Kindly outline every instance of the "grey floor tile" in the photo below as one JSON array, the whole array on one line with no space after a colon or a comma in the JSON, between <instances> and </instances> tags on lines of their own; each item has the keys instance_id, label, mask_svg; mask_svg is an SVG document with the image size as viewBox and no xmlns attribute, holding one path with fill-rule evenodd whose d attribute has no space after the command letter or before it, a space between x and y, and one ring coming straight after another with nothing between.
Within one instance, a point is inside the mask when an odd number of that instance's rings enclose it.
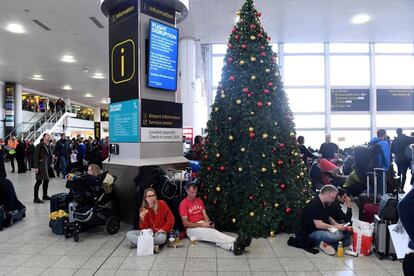
<instances>
[{"instance_id":1,"label":"grey floor tile","mask_svg":"<svg viewBox=\"0 0 414 276\"><path fill-rule=\"evenodd\" d=\"M363 270L365 271L354 271L354 273L358 276L389 276L391 275L388 271L384 270L369 271Z\"/></svg>"},{"instance_id":2,"label":"grey floor tile","mask_svg":"<svg viewBox=\"0 0 414 276\"><path fill-rule=\"evenodd\" d=\"M82 269L92 269L96 270L97 269L106 261L107 257L103 256L94 256L90 258L83 264Z\"/></svg>"},{"instance_id":3,"label":"grey floor tile","mask_svg":"<svg viewBox=\"0 0 414 276\"><path fill-rule=\"evenodd\" d=\"M78 270L74 276L93 276L94 272L95 274L96 269L85 269L81 268L83 269Z\"/></svg>"},{"instance_id":4,"label":"grey floor tile","mask_svg":"<svg viewBox=\"0 0 414 276\"><path fill-rule=\"evenodd\" d=\"M117 276L127 276L131 275L138 276L147 276L149 275L149 271L133 270L117 270L114 275Z\"/></svg>"},{"instance_id":5,"label":"grey floor tile","mask_svg":"<svg viewBox=\"0 0 414 276\"><path fill-rule=\"evenodd\" d=\"M3 266L19 266L25 262L29 259L33 257L35 255L27 255L15 254L11 254L7 256L6 256L0 260L0 267Z\"/></svg>"},{"instance_id":6,"label":"grey floor tile","mask_svg":"<svg viewBox=\"0 0 414 276\"><path fill-rule=\"evenodd\" d=\"M186 259L186 261L184 270L187 271L196 272L196 271L200 272L204 272L208 271L213 272L217 271L217 262L216 258L194 258L190 257Z\"/></svg>"},{"instance_id":7,"label":"grey floor tile","mask_svg":"<svg viewBox=\"0 0 414 276\"><path fill-rule=\"evenodd\" d=\"M215 258L216 256L216 250L215 246L204 247L190 246L188 249L188 256L199 258Z\"/></svg>"},{"instance_id":8,"label":"grey floor tile","mask_svg":"<svg viewBox=\"0 0 414 276\"><path fill-rule=\"evenodd\" d=\"M217 260L218 270L220 272L228 272L232 271L243 272L249 271L250 273L250 269L247 260L247 259L224 258L223 258Z\"/></svg>"},{"instance_id":9,"label":"grey floor tile","mask_svg":"<svg viewBox=\"0 0 414 276\"><path fill-rule=\"evenodd\" d=\"M263 272L259 271L254 271L252 272L253 276L285 276L287 275L286 272L280 271L274 271L270 272L262 271Z\"/></svg>"},{"instance_id":10,"label":"grey floor tile","mask_svg":"<svg viewBox=\"0 0 414 276\"><path fill-rule=\"evenodd\" d=\"M117 271L118 270L110 269L101 269L97 271L94 275L95 276L113 276Z\"/></svg>"},{"instance_id":11,"label":"grey floor tile","mask_svg":"<svg viewBox=\"0 0 414 276\"><path fill-rule=\"evenodd\" d=\"M339 259L334 256L328 256L325 258L309 258L309 259L319 271L349 271L350 269L343 261Z\"/></svg>"},{"instance_id":12,"label":"grey floor tile","mask_svg":"<svg viewBox=\"0 0 414 276\"><path fill-rule=\"evenodd\" d=\"M15 269L16 269L16 267L1 265L0 266L0 275L2 276L7 274Z\"/></svg>"},{"instance_id":13,"label":"grey floor tile","mask_svg":"<svg viewBox=\"0 0 414 276\"><path fill-rule=\"evenodd\" d=\"M42 268L34 268L22 267L18 267L13 270L13 271L6 275L11 276L34 276L39 275L46 269Z\"/></svg>"},{"instance_id":14,"label":"grey floor tile","mask_svg":"<svg viewBox=\"0 0 414 276\"><path fill-rule=\"evenodd\" d=\"M120 265L119 269L124 270L150 270L152 267L156 258L155 256L144 256L140 257L134 256L136 257L127 257L121 265Z\"/></svg>"},{"instance_id":15,"label":"grey floor tile","mask_svg":"<svg viewBox=\"0 0 414 276\"><path fill-rule=\"evenodd\" d=\"M218 274L218 276L247 276L252 275L252 273L248 271L242 271L244 272L236 271L219 271Z\"/></svg>"},{"instance_id":16,"label":"grey floor tile","mask_svg":"<svg viewBox=\"0 0 414 276\"><path fill-rule=\"evenodd\" d=\"M252 272L264 272L269 271L267 272L273 271L271 272L280 271L284 271L283 267L282 267L277 258L249 258L248 256L248 261L250 268Z\"/></svg>"},{"instance_id":17,"label":"grey floor tile","mask_svg":"<svg viewBox=\"0 0 414 276\"><path fill-rule=\"evenodd\" d=\"M305 272L287 272L287 275L290 276L319 276L323 275L319 272L312 272L309 271Z\"/></svg>"},{"instance_id":18,"label":"grey floor tile","mask_svg":"<svg viewBox=\"0 0 414 276\"><path fill-rule=\"evenodd\" d=\"M395 270L387 270L391 275L396 276L404 276L404 274L402 270L403 269L399 269Z\"/></svg>"},{"instance_id":19,"label":"grey floor tile","mask_svg":"<svg viewBox=\"0 0 414 276\"><path fill-rule=\"evenodd\" d=\"M182 276L183 274L183 272L179 271L154 271L154 270L149 273L149 276Z\"/></svg>"},{"instance_id":20,"label":"grey floor tile","mask_svg":"<svg viewBox=\"0 0 414 276\"><path fill-rule=\"evenodd\" d=\"M76 273L77 269L61 268L48 268L40 275L45 276L57 276L55 275L64 276L71 276Z\"/></svg>"},{"instance_id":21,"label":"grey floor tile","mask_svg":"<svg viewBox=\"0 0 414 276\"><path fill-rule=\"evenodd\" d=\"M347 256L343 258L344 263L353 271L364 271L368 270L371 271L382 270L384 269L373 260L369 257L364 257L362 256L357 258L353 257L349 257Z\"/></svg>"},{"instance_id":22,"label":"grey floor tile","mask_svg":"<svg viewBox=\"0 0 414 276\"><path fill-rule=\"evenodd\" d=\"M184 271L184 272L183 276L217 276L218 274L217 272L207 271L209 272L205 271L201 272L191 271Z\"/></svg>"},{"instance_id":23,"label":"grey floor tile","mask_svg":"<svg viewBox=\"0 0 414 276\"><path fill-rule=\"evenodd\" d=\"M279 260L286 272L303 272L305 271L308 272L313 271L317 271L317 269L308 258L279 258Z\"/></svg>"},{"instance_id":24,"label":"grey floor tile","mask_svg":"<svg viewBox=\"0 0 414 276\"><path fill-rule=\"evenodd\" d=\"M164 258L164 257L171 258L178 257L176 258L181 258L186 257L188 249L187 247L175 248L163 247L157 255L157 257ZM136 256L136 252L134 250L134 253L129 255L130 256Z\"/></svg>"},{"instance_id":25,"label":"grey floor tile","mask_svg":"<svg viewBox=\"0 0 414 276\"><path fill-rule=\"evenodd\" d=\"M45 256L37 255L35 256L34 256L21 265L22 267L41 268L47 268L53 264L59 259L62 257L60 256Z\"/></svg>"},{"instance_id":26,"label":"grey floor tile","mask_svg":"<svg viewBox=\"0 0 414 276\"><path fill-rule=\"evenodd\" d=\"M321 272L323 276L355 276L355 274L351 271L323 271Z\"/></svg>"},{"instance_id":27,"label":"grey floor tile","mask_svg":"<svg viewBox=\"0 0 414 276\"><path fill-rule=\"evenodd\" d=\"M82 267L82 265L88 261L88 258L86 258L83 256L63 256L55 262L51 267L56 268L60 268L77 269L81 267Z\"/></svg>"},{"instance_id":28,"label":"grey floor tile","mask_svg":"<svg viewBox=\"0 0 414 276\"><path fill-rule=\"evenodd\" d=\"M156 258L152 268L152 271L180 271L182 272L184 270L185 258Z\"/></svg>"},{"instance_id":29,"label":"grey floor tile","mask_svg":"<svg viewBox=\"0 0 414 276\"><path fill-rule=\"evenodd\" d=\"M100 270L117 270L122 263L123 263L126 258L127 257L118 257L120 256L112 257L113 256L109 257L101 267Z\"/></svg>"}]
</instances>

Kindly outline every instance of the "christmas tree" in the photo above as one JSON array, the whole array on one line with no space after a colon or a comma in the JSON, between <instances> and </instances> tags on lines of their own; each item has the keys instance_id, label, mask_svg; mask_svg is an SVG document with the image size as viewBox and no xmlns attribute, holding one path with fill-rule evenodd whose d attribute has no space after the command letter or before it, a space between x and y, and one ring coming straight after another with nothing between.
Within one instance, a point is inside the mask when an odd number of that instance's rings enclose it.
<instances>
[{"instance_id":1,"label":"christmas tree","mask_svg":"<svg viewBox=\"0 0 414 276\"><path fill-rule=\"evenodd\" d=\"M290 232L298 230L301 213L306 203L312 196L310 184L306 178L306 170L297 148L293 118L283 87L275 56L269 43L271 39L264 30L260 22L261 13L257 12L253 5L253 0L247 0L237 14L240 19L231 32L221 78L207 127L206 154L202 163L200 178L199 193L204 201L209 214L219 229L234 231L256 237L272 236L279 232Z\"/></svg>"}]
</instances>

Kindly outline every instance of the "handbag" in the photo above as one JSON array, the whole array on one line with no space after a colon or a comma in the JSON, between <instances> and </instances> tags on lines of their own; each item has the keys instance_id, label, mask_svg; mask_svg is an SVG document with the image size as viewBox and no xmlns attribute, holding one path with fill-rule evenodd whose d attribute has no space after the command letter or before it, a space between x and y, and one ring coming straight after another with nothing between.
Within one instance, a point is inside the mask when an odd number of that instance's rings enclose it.
<instances>
[{"instance_id":1,"label":"handbag","mask_svg":"<svg viewBox=\"0 0 414 276\"><path fill-rule=\"evenodd\" d=\"M56 220L51 219L49 223L49 226L54 234L59 235L63 235L64 233L64 227L65 219L67 218L61 217L63 218L54 219Z\"/></svg>"},{"instance_id":2,"label":"handbag","mask_svg":"<svg viewBox=\"0 0 414 276\"><path fill-rule=\"evenodd\" d=\"M150 229L143 229L138 236L137 245L137 256L146 256L153 255L154 253L154 248L153 231Z\"/></svg>"},{"instance_id":3,"label":"handbag","mask_svg":"<svg viewBox=\"0 0 414 276\"><path fill-rule=\"evenodd\" d=\"M55 173L53 169L49 164L48 167L48 172L49 178L55 178Z\"/></svg>"}]
</instances>

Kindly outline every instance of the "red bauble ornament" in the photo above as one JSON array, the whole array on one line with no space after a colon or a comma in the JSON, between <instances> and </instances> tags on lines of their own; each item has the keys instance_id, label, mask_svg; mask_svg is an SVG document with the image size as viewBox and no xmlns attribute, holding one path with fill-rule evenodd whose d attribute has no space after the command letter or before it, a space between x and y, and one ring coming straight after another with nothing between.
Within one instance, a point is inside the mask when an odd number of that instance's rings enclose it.
<instances>
[{"instance_id":1,"label":"red bauble ornament","mask_svg":"<svg viewBox=\"0 0 414 276\"><path fill-rule=\"evenodd\" d=\"M262 33L259 33L257 36L260 38L264 37L263 36Z\"/></svg>"},{"instance_id":2,"label":"red bauble ornament","mask_svg":"<svg viewBox=\"0 0 414 276\"><path fill-rule=\"evenodd\" d=\"M256 25L254 24L250 24L249 28L250 26L250 29L252 29L256 28Z\"/></svg>"},{"instance_id":3,"label":"red bauble ornament","mask_svg":"<svg viewBox=\"0 0 414 276\"><path fill-rule=\"evenodd\" d=\"M272 38L270 36L266 39L269 41L271 41Z\"/></svg>"},{"instance_id":4,"label":"red bauble ornament","mask_svg":"<svg viewBox=\"0 0 414 276\"><path fill-rule=\"evenodd\" d=\"M262 107L263 105L264 104L260 101L256 103L258 104L257 105L258 107Z\"/></svg>"},{"instance_id":5,"label":"red bauble ornament","mask_svg":"<svg viewBox=\"0 0 414 276\"><path fill-rule=\"evenodd\" d=\"M274 147L272 148L273 152L276 152L277 151L276 147Z\"/></svg>"},{"instance_id":6,"label":"red bauble ornament","mask_svg":"<svg viewBox=\"0 0 414 276\"><path fill-rule=\"evenodd\" d=\"M204 198L204 200L207 200L207 195L205 195Z\"/></svg>"},{"instance_id":7,"label":"red bauble ornament","mask_svg":"<svg viewBox=\"0 0 414 276\"><path fill-rule=\"evenodd\" d=\"M253 95L250 93L248 93L247 96L250 97Z\"/></svg>"},{"instance_id":8,"label":"red bauble ornament","mask_svg":"<svg viewBox=\"0 0 414 276\"><path fill-rule=\"evenodd\" d=\"M204 157L205 161L206 160L208 159L208 155L206 154Z\"/></svg>"},{"instance_id":9,"label":"red bauble ornament","mask_svg":"<svg viewBox=\"0 0 414 276\"><path fill-rule=\"evenodd\" d=\"M232 81L236 80L234 79L236 78L232 75L228 78Z\"/></svg>"},{"instance_id":10,"label":"red bauble ornament","mask_svg":"<svg viewBox=\"0 0 414 276\"><path fill-rule=\"evenodd\" d=\"M280 149L282 149L286 146L282 143L279 145Z\"/></svg>"},{"instance_id":11,"label":"red bauble ornament","mask_svg":"<svg viewBox=\"0 0 414 276\"><path fill-rule=\"evenodd\" d=\"M238 40L239 40L240 36L239 38L239 35L235 35L235 39Z\"/></svg>"},{"instance_id":12,"label":"red bauble ornament","mask_svg":"<svg viewBox=\"0 0 414 276\"><path fill-rule=\"evenodd\" d=\"M264 57L265 55L266 57L266 53L265 52L261 52L261 54L260 55Z\"/></svg>"},{"instance_id":13,"label":"red bauble ornament","mask_svg":"<svg viewBox=\"0 0 414 276\"><path fill-rule=\"evenodd\" d=\"M292 209L288 207L288 208L285 209L285 212L288 216L292 211Z\"/></svg>"},{"instance_id":14,"label":"red bauble ornament","mask_svg":"<svg viewBox=\"0 0 414 276\"><path fill-rule=\"evenodd\" d=\"M237 28L235 27L233 27L232 30L233 33L237 32Z\"/></svg>"},{"instance_id":15,"label":"red bauble ornament","mask_svg":"<svg viewBox=\"0 0 414 276\"><path fill-rule=\"evenodd\" d=\"M209 165L207 168L208 171L211 171L212 169Z\"/></svg>"},{"instance_id":16,"label":"red bauble ornament","mask_svg":"<svg viewBox=\"0 0 414 276\"><path fill-rule=\"evenodd\" d=\"M225 167L224 166L220 166L220 171L224 171L225 169Z\"/></svg>"},{"instance_id":17,"label":"red bauble ornament","mask_svg":"<svg viewBox=\"0 0 414 276\"><path fill-rule=\"evenodd\" d=\"M267 89L265 89L263 90L264 94L269 94L271 92Z\"/></svg>"},{"instance_id":18,"label":"red bauble ornament","mask_svg":"<svg viewBox=\"0 0 414 276\"><path fill-rule=\"evenodd\" d=\"M282 184L279 185L281 190L285 190L286 189L286 185L282 183Z\"/></svg>"},{"instance_id":19,"label":"red bauble ornament","mask_svg":"<svg viewBox=\"0 0 414 276\"><path fill-rule=\"evenodd\" d=\"M261 45L263 46L260 46L260 49L263 50L265 49L265 46Z\"/></svg>"},{"instance_id":20,"label":"red bauble ornament","mask_svg":"<svg viewBox=\"0 0 414 276\"><path fill-rule=\"evenodd\" d=\"M268 84L269 87L272 87L273 85L272 81L271 83L270 81Z\"/></svg>"},{"instance_id":21,"label":"red bauble ornament","mask_svg":"<svg viewBox=\"0 0 414 276\"><path fill-rule=\"evenodd\" d=\"M230 48L232 48L232 44L230 43L228 43L228 48L232 49Z\"/></svg>"},{"instance_id":22,"label":"red bauble ornament","mask_svg":"<svg viewBox=\"0 0 414 276\"><path fill-rule=\"evenodd\" d=\"M249 136L251 137L249 138L254 138L255 137L255 133L254 132L250 132Z\"/></svg>"},{"instance_id":23,"label":"red bauble ornament","mask_svg":"<svg viewBox=\"0 0 414 276\"><path fill-rule=\"evenodd\" d=\"M254 200L254 196L250 195L249 198L250 201Z\"/></svg>"},{"instance_id":24,"label":"red bauble ornament","mask_svg":"<svg viewBox=\"0 0 414 276\"><path fill-rule=\"evenodd\" d=\"M257 12L256 14L259 18L260 17L262 16L261 12Z\"/></svg>"},{"instance_id":25,"label":"red bauble ornament","mask_svg":"<svg viewBox=\"0 0 414 276\"><path fill-rule=\"evenodd\" d=\"M243 91L244 93L248 93L249 91L250 90L246 87L242 89L244 90Z\"/></svg>"},{"instance_id":26,"label":"red bauble ornament","mask_svg":"<svg viewBox=\"0 0 414 276\"><path fill-rule=\"evenodd\" d=\"M218 131L218 127L215 127L215 131L217 132Z\"/></svg>"},{"instance_id":27,"label":"red bauble ornament","mask_svg":"<svg viewBox=\"0 0 414 276\"><path fill-rule=\"evenodd\" d=\"M282 160L278 160L278 162L277 162L279 166L282 166L283 165L283 161Z\"/></svg>"},{"instance_id":28,"label":"red bauble ornament","mask_svg":"<svg viewBox=\"0 0 414 276\"><path fill-rule=\"evenodd\" d=\"M227 59L229 63L233 62L233 58L232 57L228 57L228 59Z\"/></svg>"},{"instance_id":29,"label":"red bauble ornament","mask_svg":"<svg viewBox=\"0 0 414 276\"><path fill-rule=\"evenodd\" d=\"M248 48L247 47L247 45L246 44L242 44L241 48L242 47L244 49Z\"/></svg>"},{"instance_id":30,"label":"red bauble ornament","mask_svg":"<svg viewBox=\"0 0 414 276\"><path fill-rule=\"evenodd\" d=\"M263 202L263 206L266 207L267 206L267 202Z\"/></svg>"}]
</instances>

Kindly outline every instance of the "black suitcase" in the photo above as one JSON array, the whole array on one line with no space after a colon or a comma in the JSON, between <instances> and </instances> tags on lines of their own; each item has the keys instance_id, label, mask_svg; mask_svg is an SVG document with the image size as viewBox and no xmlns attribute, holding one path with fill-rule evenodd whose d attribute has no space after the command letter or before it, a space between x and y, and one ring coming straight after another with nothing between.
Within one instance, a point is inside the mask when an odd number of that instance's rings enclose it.
<instances>
[{"instance_id":1,"label":"black suitcase","mask_svg":"<svg viewBox=\"0 0 414 276\"><path fill-rule=\"evenodd\" d=\"M26 208L23 208L19 210L8 211L5 213L5 217L3 222L3 226L7 227L12 225L18 221L24 218L26 215L25 210L26 212Z\"/></svg>"},{"instance_id":2,"label":"black suitcase","mask_svg":"<svg viewBox=\"0 0 414 276\"><path fill-rule=\"evenodd\" d=\"M67 205L66 201L67 195L66 193L59 193L50 197L50 213L61 210L67 211Z\"/></svg>"},{"instance_id":3,"label":"black suitcase","mask_svg":"<svg viewBox=\"0 0 414 276\"><path fill-rule=\"evenodd\" d=\"M382 174L382 180L383 191L386 190L385 169L377 168L372 172L367 173L367 194L361 194L358 198L359 215L359 219L366 222L371 223L374 221L374 216L378 214L379 210L379 207L381 199L381 195L378 195L378 174ZM374 193L370 195L370 184L372 181L373 178Z\"/></svg>"},{"instance_id":4,"label":"black suitcase","mask_svg":"<svg viewBox=\"0 0 414 276\"><path fill-rule=\"evenodd\" d=\"M397 259L396 253L389 231L388 226L396 223L391 221L382 219L376 214L374 217L374 231L373 235L374 245L374 252L381 261L385 257L391 257L393 261Z\"/></svg>"}]
</instances>

